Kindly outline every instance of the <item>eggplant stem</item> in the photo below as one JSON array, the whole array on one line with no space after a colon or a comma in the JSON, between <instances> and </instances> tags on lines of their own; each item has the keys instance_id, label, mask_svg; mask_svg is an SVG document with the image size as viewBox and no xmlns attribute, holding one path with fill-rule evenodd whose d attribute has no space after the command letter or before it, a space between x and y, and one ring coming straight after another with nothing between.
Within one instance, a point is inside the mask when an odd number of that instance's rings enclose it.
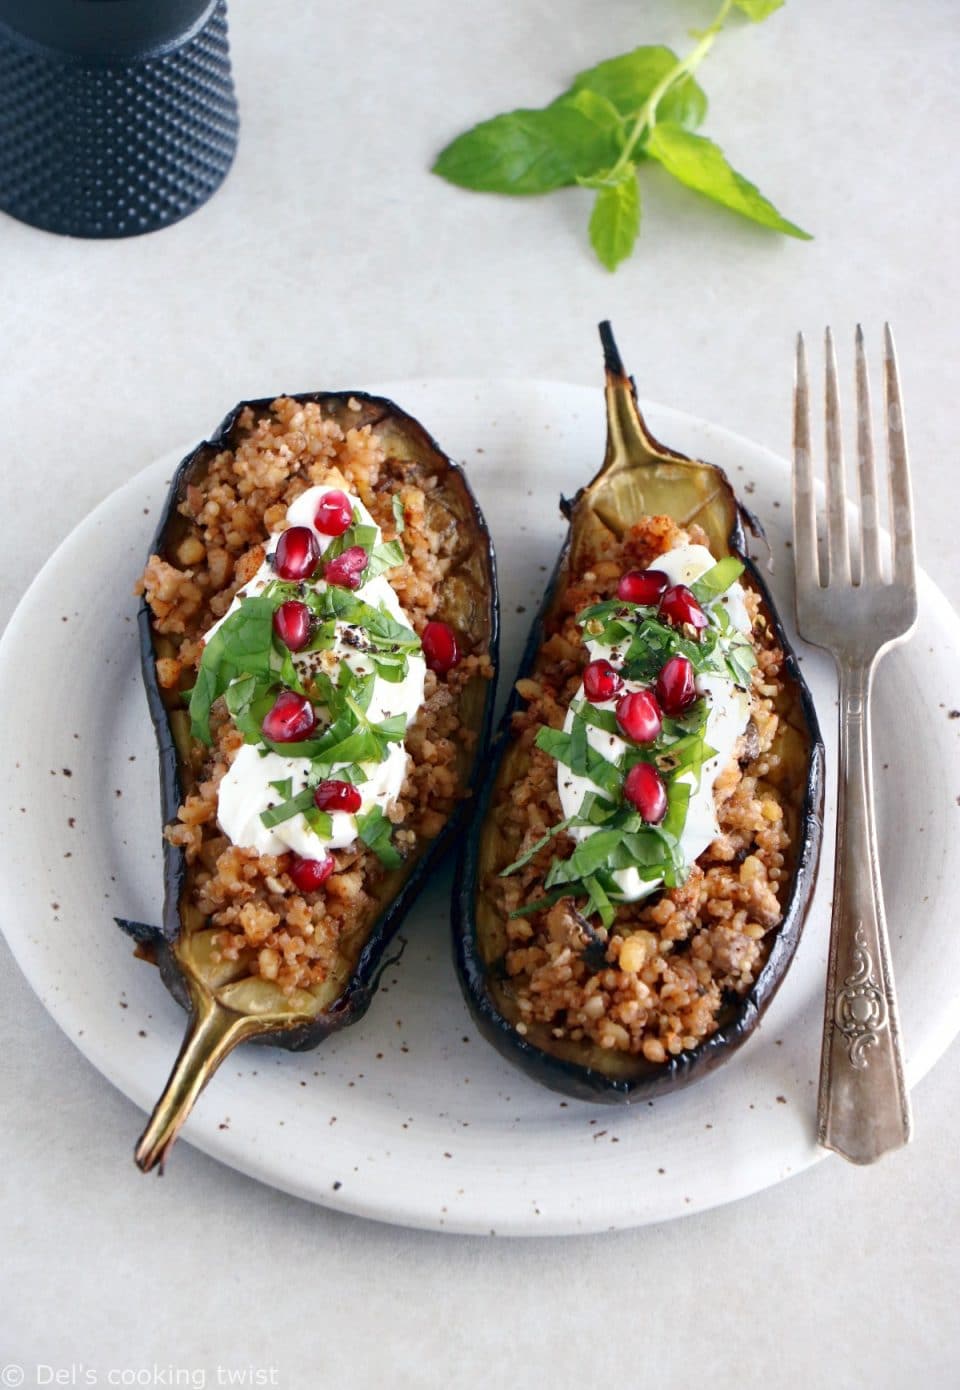
<instances>
[{"instance_id":1,"label":"eggplant stem","mask_svg":"<svg viewBox=\"0 0 960 1390\"><path fill-rule=\"evenodd\" d=\"M135 1160L141 1171L148 1172L157 1166L162 1176L165 1160L201 1091L223 1061L238 1043L263 1029L263 1022L255 1017L239 1014L223 1006L206 990L195 987L191 990L193 1006L190 1024L181 1049L162 1094L135 1149Z\"/></svg>"}]
</instances>

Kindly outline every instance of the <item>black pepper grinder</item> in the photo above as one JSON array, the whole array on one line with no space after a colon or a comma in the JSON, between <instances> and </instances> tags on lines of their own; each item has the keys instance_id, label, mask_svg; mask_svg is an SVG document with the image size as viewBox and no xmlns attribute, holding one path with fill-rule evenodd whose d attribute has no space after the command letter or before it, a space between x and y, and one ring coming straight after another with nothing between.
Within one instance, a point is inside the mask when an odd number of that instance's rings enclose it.
<instances>
[{"instance_id":1,"label":"black pepper grinder","mask_svg":"<svg viewBox=\"0 0 960 1390\"><path fill-rule=\"evenodd\" d=\"M225 178L236 150L238 119L228 49L226 0L0 0L0 209L29 224L60 234L96 238L129 236L156 230L187 216L205 202Z\"/></svg>"}]
</instances>

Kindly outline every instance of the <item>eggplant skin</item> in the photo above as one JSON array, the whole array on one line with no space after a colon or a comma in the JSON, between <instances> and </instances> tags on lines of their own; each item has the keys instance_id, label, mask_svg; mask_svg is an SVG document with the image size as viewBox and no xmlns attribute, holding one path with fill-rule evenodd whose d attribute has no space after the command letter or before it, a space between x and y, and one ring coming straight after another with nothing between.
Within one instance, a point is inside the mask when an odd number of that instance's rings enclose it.
<instances>
[{"instance_id":1,"label":"eggplant skin","mask_svg":"<svg viewBox=\"0 0 960 1390\"><path fill-rule=\"evenodd\" d=\"M269 1023L247 1040L294 1050L313 1049L328 1035L360 1019L370 1004L384 969L399 957L385 958L411 904L436 863L457 834L473 800L492 726L499 636L499 605L495 556L487 525L462 468L447 457L421 424L389 400L358 391L302 393L286 397L301 404L316 403L327 413L348 409L347 402L359 402L362 414L350 416L352 424L382 426L413 456L426 459L449 476L451 487L459 494L474 537L472 551L485 581L482 642L494 665L494 678L488 681L473 727L477 740L465 797L438 837L428 845L396 892L376 918L345 988L330 1005L310 1020ZM139 954L155 962L170 993L188 1012L196 1009L195 983L188 980L175 949L181 934L181 906L189 890L189 872L184 851L164 840L164 909L160 927L114 919L137 944ZM151 611L144 597L138 609L138 628L142 673L158 751L163 825L175 820L184 795L183 771L171 721L171 706L158 683ZM199 444L178 466L149 552L164 554L179 521L178 507L190 482L203 475L212 457L236 443L240 413L250 408L257 417L269 413L276 396L241 402L229 412L213 436Z\"/></svg>"},{"instance_id":2,"label":"eggplant skin","mask_svg":"<svg viewBox=\"0 0 960 1390\"><path fill-rule=\"evenodd\" d=\"M484 952L477 907L485 832L494 797L500 764L512 739L511 718L524 704L514 688L490 751L488 768L474 824L464 843L453 904L455 964L464 998L480 1033L510 1062L540 1083L567 1096L593 1103L639 1103L688 1086L719 1066L751 1035L777 990L796 951L816 881L823 827L824 752L818 721L811 696L763 578L746 554L744 520L755 534L763 534L756 520L739 504L724 473L710 465L698 465L711 468L725 495L729 525L725 548L745 563L743 581L760 593L761 611L783 652L782 681L791 691L807 740L808 754L802 795L799 799L792 875L781 921L772 934L769 954L753 986L744 996L731 995L720 1016L718 1029L695 1048L656 1064L625 1054L599 1054L601 1049L570 1041L546 1047L519 1033L498 1002L496 986L503 977L501 963ZM530 673L545 636L546 621L573 554L573 536L579 505L590 489L585 487L573 500L560 503L572 525L529 633L517 679ZM687 461L653 439L638 412L633 384L614 358L614 371L608 354L608 406L611 374L622 392L628 391L652 459ZM601 481L611 459L608 446L608 461L590 487ZM579 1060L589 1052L591 1061Z\"/></svg>"}]
</instances>

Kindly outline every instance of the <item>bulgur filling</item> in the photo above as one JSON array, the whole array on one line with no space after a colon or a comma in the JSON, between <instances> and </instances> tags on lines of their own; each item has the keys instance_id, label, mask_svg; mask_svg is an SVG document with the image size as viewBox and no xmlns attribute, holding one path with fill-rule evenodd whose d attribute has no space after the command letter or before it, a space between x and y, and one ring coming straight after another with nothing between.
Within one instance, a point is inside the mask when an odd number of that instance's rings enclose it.
<instances>
[{"instance_id":1,"label":"bulgur filling","mask_svg":"<svg viewBox=\"0 0 960 1390\"><path fill-rule=\"evenodd\" d=\"M461 795L456 754L475 737L460 721L459 696L471 678L492 675L489 656L468 633L456 633L455 663L424 664L420 638L436 618L459 539L437 491L437 478L419 464L391 457L369 426L347 429L318 406L281 397L261 419L248 407L238 421L238 442L212 459L201 483L190 486L180 508L185 528L172 556L151 556L141 583L154 617L160 685L190 702L189 792L165 835L187 855L195 920L212 929L212 962L240 962L250 974L276 983L287 996L322 985L345 960L354 961L376 916L380 884L418 845L439 835ZM245 829L230 841L220 800L243 760L254 779L260 759L274 759L285 775L269 781L270 800L249 810L249 783L243 783ZM310 583L293 578L302 537L297 501L313 515L349 501L349 514L311 542L331 543ZM324 865L322 883L302 874L302 863ZM290 723L277 689L302 723ZM255 655L230 662L244 643ZM302 857L316 839L316 859ZM287 606L287 627L275 615ZM285 544L292 568L281 563Z\"/></svg>"},{"instance_id":2,"label":"bulgur filling","mask_svg":"<svg viewBox=\"0 0 960 1390\"><path fill-rule=\"evenodd\" d=\"M740 567L726 560L691 586L711 621L701 630L675 616L672 629L655 607L622 602L622 577L664 565L669 552L706 543L698 527L682 530L668 517L647 517L606 548L561 594L532 674L517 685L526 706L514 716L514 734L524 774L499 791L493 814L511 862L487 887L506 926L505 985L519 1032L548 1030L553 1039L592 1044L658 1063L696 1046L716 1030L724 1005L746 993L762 968L781 917L780 890L787 879L788 813L777 784L781 653L766 625L755 591L738 585L739 625L718 607ZM703 672L712 671L715 692L724 669L741 702L738 731L721 756L710 745ZM709 828L691 861L682 854L684 821L712 761ZM681 695L654 682L654 670L680 650L697 666L697 689ZM602 756L603 738L626 752L616 768ZM654 688L677 717L669 719L651 698ZM606 639L612 663L596 660ZM643 654L644 642L654 644L654 660ZM652 703L654 725L643 724Z\"/></svg>"}]
</instances>

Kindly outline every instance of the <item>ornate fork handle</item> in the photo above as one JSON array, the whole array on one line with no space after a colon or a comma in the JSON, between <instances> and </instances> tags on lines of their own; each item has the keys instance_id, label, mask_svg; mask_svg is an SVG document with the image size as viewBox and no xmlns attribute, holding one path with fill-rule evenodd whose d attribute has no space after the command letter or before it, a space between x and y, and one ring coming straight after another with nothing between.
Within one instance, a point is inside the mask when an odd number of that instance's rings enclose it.
<instances>
[{"instance_id":1,"label":"ornate fork handle","mask_svg":"<svg viewBox=\"0 0 960 1390\"><path fill-rule=\"evenodd\" d=\"M903 1075L897 1010L892 985L888 940L877 859L870 747L870 699L875 656L866 661L840 661L840 760L838 793L836 863L818 1109L818 1142L857 1163L868 1163L909 1141L911 1130L910 1102Z\"/></svg>"}]
</instances>

